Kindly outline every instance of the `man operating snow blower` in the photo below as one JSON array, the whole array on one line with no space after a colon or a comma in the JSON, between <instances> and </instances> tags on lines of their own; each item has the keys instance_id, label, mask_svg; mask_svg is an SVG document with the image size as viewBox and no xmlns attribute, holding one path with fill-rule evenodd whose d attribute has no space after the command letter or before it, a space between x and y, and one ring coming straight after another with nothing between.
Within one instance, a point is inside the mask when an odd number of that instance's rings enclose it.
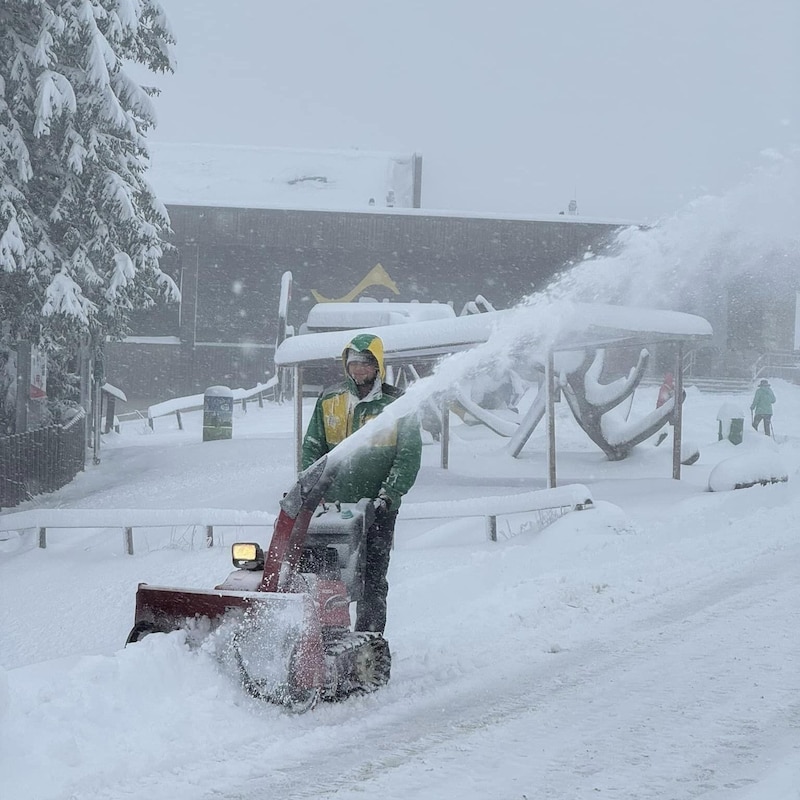
<instances>
[{"instance_id":1,"label":"man operating snow blower","mask_svg":"<svg viewBox=\"0 0 800 800\"><path fill-rule=\"evenodd\" d=\"M340 467L325 495L326 502L356 503L363 498L375 498L375 520L367 532L364 597L357 603L355 630L383 633L386 622L388 586L387 575L396 519L402 497L413 485L419 469L421 456L421 439L417 417L412 414L402 418L365 445L354 450ZM383 381L385 374L383 341L373 334L360 334L349 343L342 353L345 381L323 391L317 402L305 435L302 450L302 469L307 468L380 413L401 394L401 390Z\"/></svg>"}]
</instances>

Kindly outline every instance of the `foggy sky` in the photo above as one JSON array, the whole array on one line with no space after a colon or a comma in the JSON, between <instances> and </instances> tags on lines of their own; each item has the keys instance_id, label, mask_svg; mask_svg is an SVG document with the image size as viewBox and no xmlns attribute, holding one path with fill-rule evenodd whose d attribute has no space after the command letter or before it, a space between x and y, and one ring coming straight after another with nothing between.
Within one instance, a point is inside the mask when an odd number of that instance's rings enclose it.
<instances>
[{"instance_id":1,"label":"foggy sky","mask_svg":"<svg viewBox=\"0 0 800 800\"><path fill-rule=\"evenodd\" d=\"M495 0L486 3L473 0L287 0L263 4L253 0L162 0L177 38L177 74L156 81L164 90L157 102L159 125L151 137L159 141L415 152L423 154L423 207L542 215L562 212L574 196L581 215L652 222L705 193L721 194L746 176L766 148L784 150L800 141L800 2L793 0L672 0L666 4L629 0Z\"/></svg>"}]
</instances>

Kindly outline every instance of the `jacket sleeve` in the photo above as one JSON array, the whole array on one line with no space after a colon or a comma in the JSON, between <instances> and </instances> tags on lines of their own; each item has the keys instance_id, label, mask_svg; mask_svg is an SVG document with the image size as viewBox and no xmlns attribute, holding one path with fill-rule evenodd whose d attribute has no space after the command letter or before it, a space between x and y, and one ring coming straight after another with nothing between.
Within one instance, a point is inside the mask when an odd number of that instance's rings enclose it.
<instances>
[{"instance_id":1,"label":"jacket sleeve","mask_svg":"<svg viewBox=\"0 0 800 800\"><path fill-rule=\"evenodd\" d=\"M392 503L392 507L396 509L400 504L402 496L408 492L415 482L420 467L422 446L418 419L416 414L411 414L399 420L395 459L389 472L381 487L387 494Z\"/></svg>"},{"instance_id":2,"label":"jacket sleeve","mask_svg":"<svg viewBox=\"0 0 800 800\"><path fill-rule=\"evenodd\" d=\"M302 446L301 469L304 470L312 464L319 458L330 450L325 433L321 398L316 404L306 431Z\"/></svg>"}]
</instances>

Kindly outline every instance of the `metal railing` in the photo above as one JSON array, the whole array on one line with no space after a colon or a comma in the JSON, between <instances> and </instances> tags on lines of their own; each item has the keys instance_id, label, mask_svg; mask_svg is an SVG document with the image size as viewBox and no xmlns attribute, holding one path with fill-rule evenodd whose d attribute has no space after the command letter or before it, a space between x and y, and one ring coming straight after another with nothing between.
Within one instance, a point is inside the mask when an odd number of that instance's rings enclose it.
<instances>
[{"instance_id":1,"label":"metal railing","mask_svg":"<svg viewBox=\"0 0 800 800\"><path fill-rule=\"evenodd\" d=\"M55 491L71 481L79 471L84 470L86 453L86 412L81 408L73 419L63 425L53 425L14 435L0 438L0 509L15 506L39 494Z\"/></svg>"},{"instance_id":2,"label":"metal railing","mask_svg":"<svg viewBox=\"0 0 800 800\"><path fill-rule=\"evenodd\" d=\"M0 517L0 532L38 530L38 547L47 548L47 531L91 528L121 531L124 553L134 555L134 528L141 530L172 528L200 528L204 533L205 547L214 547L220 538L219 529L232 528L238 529L259 528L262 534L270 532L276 515L263 511L237 511L225 509L160 510L142 509L33 509L9 513ZM487 537L490 541L498 541L498 518L527 514L527 519L520 524L520 530L539 530L569 512L591 509L594 505L591 493L583 484L570 484L558 488L529 491L514 495L484 496L448 501L404 503L400 510L401 520L458 519L472 517L485 517Z\"/></svg>"},{"instance_id":3,"label":"metal railing","mask_svg":"<svg viewBox=\"0 0 800 800\"><path fill-rule=\"evenodd\" d=\"M212 548L215 544L215 529L220 540L220 529L242 529L259 528L262 536L270 531L275 519L275 514L262 511L245 512L236 510L218 509L166 510L134 509L47 509L36 508L11 513L0 516L0 535L11 531L20 533L29 530L38 530L38 548L47 548L47 531L77 529L103 529L121 531L124 551L129 555L134 555L134 528L144 531L155 529L202 529L205 546Z\"/></svg>"},{"instance_id":4,"label":"metal railing","mask_svg":"<svg viewBox=\"0 0 800 800\"><path fill-rule=\"evenodd\" d=\"M800 351L772 351L759 356L752 368L752 375L753 381L766 377L771 378L781 378L789 381L800 382Z\"/></svg>"},{"instance_id":5,"label":"metal railing","mask_svg":"<svg viewBox=\"0 0 800 800\"><path fill-rule=\"evenodd\" d=\"M490 541L497 541L497 517L519 514L534 515L526 522L526 528L541 529L565 514L574 511L590 509L594 507L592 495L586 486L579 484L568 484L563 486L549 489L534 490L514 495L476 497L454 501L404 503L400 510L400 519L407 520L453 519L471 517L485 517L487 537Z\"/></svg>"}]
</instances>

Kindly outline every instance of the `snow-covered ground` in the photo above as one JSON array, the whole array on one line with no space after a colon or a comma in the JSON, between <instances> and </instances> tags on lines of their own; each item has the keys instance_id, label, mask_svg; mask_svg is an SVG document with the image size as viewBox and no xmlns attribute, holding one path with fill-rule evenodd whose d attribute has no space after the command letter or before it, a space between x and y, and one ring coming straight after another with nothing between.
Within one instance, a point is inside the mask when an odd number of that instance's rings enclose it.
<instances>
[{"instance_id":1,"label":"snow-covered ground","mask_svg":"<svg viewBox=\"0 0 800 800\"><path fill-rule=\"evenodd\" d=\"M617 800L799 800L800 787L800 387L774 379L776 441L746 427L741 445L717 440L717 415L734 405L746 414L752 395L714 395L687 385L683 443L699 447L700 459L674 481L670 443L643 442L622 462L609 462L573 422L565 402L556 406L559 485L581 483L593 493L596 508L568 514L540 530L538 513L500 517L498 542L488 542L481 518L415 519L412 504L508 496L545 487L545 431L537 429L517 460L506 455L505 441L484 428L453 423L450 470L440 470L438 447L425 446L422 471L400 515L390 573L388 637L393 651L392 680L377 693L295 716L247 697L209 647L188 650L182 634L156 635L125 649L138 581L207 590L229 574L229 545L239 537L267 542L270 516L293 481L292 404L236 409L233 440L202 443L199 412L186 413L182 432L170 418L157 418L155 432L136 422L105 438L101 461L60 491L21 507L58 510L68 522L112 514L116 527L51 530L43 550L33 529L0 541L0 769L2 796L30 800L240 800L270 797L496 800L606 798ZM751 275L755 264L783 287L794 285L798 260L798 159L772 153L765 168L726 196L702 198L652 229L624 231L615 254L584 260L526 303L512 324L472 351L455 355L375 421L476 373L506 366L514 350L539 353L565 322L551 299L663 308L703 307L702 298ZM205 531L185 524L200 509L228 510L234 528L215 527L216 547L204 547ZM657 388L639 387L630 413L633 420L653 411ZM789 480L740 490L707 491L714 470L714 489L773 475ZM121 530L135 525L135 556L125 555ZM177 523L171 528L149 527L154 517ZM265 522L260 530L243 526L256 517Z\"/></svg>"},{"instance_id":2,"label":"snow-covered ground","mask_svg":"<svg viewBox=\"0 0 800 800\"><path fill-rule=\"evenodd\" d=\"M32 800L197 800L201 798L457 798L464 800L555 798L798 800L800 787L800 388L775 379L777 442L746 426L742 445L717 440L717 412L725 402L747 409L751 395L716 395L687 386L683 437L702 453L679 482L671 479L671 446L644 442L626 461L610 463L576 426L564 402L557 406L559 484L582 483L594 494L596 509L570 513L540 531L534 514L500 517L498 542L487 541L483 519L399 520L390 571L389 639L393 654L392 680L382 691L296 716L249 698L207 649L189 650L180 633L153 636L125 649L138 581L209 589L230 571L229 545L240 536L267 542L268 528L217 528L217 547L206 549L203 529L186 527L135 529L135 556L125 556L120 528L48 531L48 549L39 549L32 529L0 542L0 770L4 797ZM199 508L273 512L292 479L291 405L250 406L245 414L237 407L231 441L201 443L200 412L184 415L184 432L164 417L152 433L141 423L128 423L105 439L102 460L60 491L20 507L58 509L79 520L82 509L120 509L118 525L137 524L137 513L161 509L165 518ZM407 504L519 493L546 486L544 426L539 427L518 460L503 453L507 440L453 418L450 470L440 470L438 445L426 444L420 476ZM733 456L746 464L781 463L789 482L734 491L707 492L711 470ZM645 414L655 406L656 387L640 387L631 414Z\"/></svg>"}]
</instances>

